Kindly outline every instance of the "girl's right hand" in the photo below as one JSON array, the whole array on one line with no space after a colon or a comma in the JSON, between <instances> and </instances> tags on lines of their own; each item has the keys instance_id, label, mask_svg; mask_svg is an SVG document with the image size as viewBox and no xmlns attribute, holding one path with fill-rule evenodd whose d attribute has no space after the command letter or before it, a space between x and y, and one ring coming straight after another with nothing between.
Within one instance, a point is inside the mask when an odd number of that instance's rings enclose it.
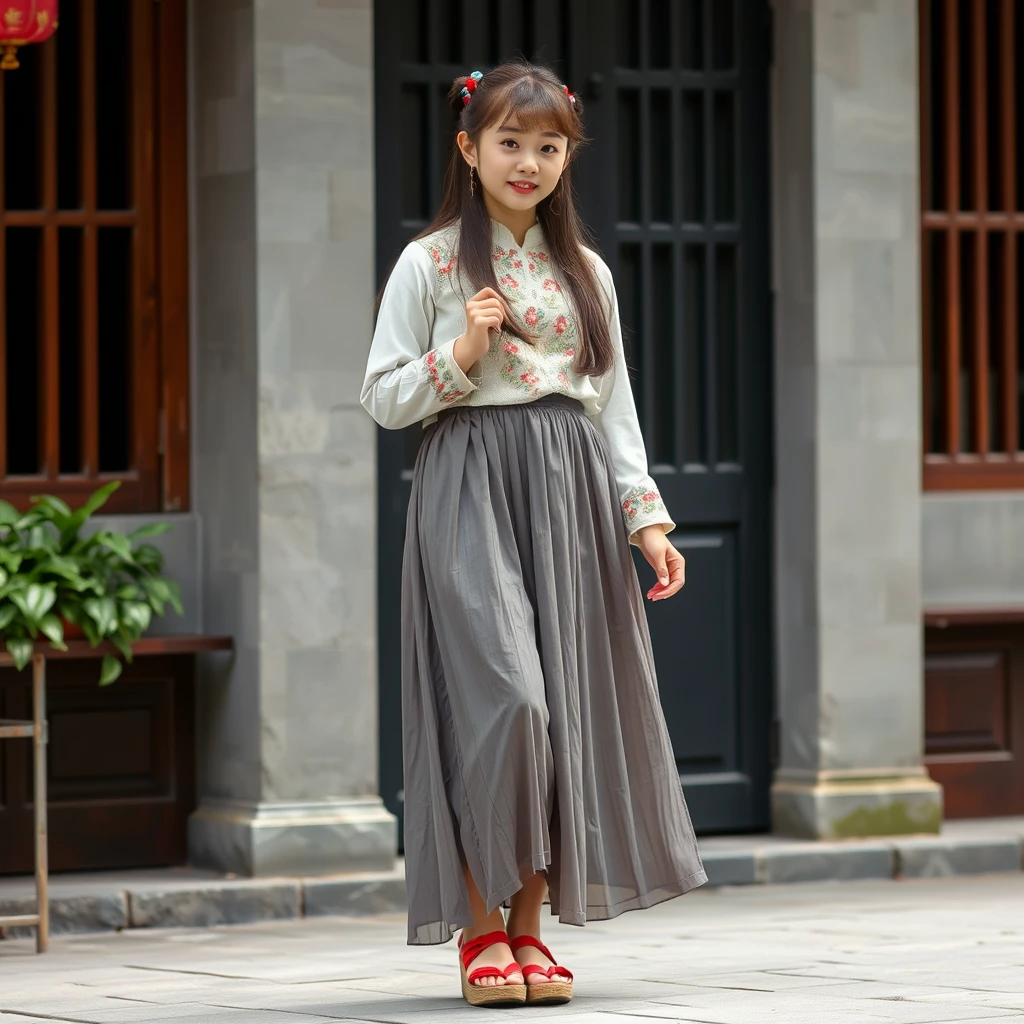
<instances>
[{"instance_id":1,"label":"girl's right hand","mask_svg":"<svg viewBox=\"0 0 1024 1024\"><path fill-rule=\"evenodd\" d=\"M465 334L456 340L453 352L454 358L464 373L488 351L490 346L489 332L493 330L500 332L504 317L504 310L501 298L495 290L486 286L466 302L466 314L467 328Z\"/></svg>"}]
</instances>

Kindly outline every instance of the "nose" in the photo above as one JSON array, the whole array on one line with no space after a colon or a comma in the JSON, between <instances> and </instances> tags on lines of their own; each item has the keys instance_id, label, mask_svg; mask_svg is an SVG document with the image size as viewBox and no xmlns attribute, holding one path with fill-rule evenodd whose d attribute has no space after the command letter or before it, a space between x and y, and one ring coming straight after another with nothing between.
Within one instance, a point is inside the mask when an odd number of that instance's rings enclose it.
<instances>
[{"instance_id":1,"label":"nose","mask_svg":"<svg viewBox=\"0 0 1024 1024\"><path fill-rule=\"evenodd\" d=\"M538 172L538 164L537 160L527 153L523 153L521 156L517 166L518 172L526 174Z\"/></svg>"}]
</instances>

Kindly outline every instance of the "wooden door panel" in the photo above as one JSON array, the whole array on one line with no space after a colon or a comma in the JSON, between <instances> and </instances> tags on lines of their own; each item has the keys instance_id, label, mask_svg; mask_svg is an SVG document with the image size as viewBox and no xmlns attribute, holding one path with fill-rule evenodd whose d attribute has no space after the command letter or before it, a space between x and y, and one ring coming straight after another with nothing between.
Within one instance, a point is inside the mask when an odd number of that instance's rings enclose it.
<instances>
[{"instance_id":1,"label":"wooden door panel","mask_svg":"<svg viewBox=\"0 0 1024 1024\"><path fill-rule=\"evenodd\" d=\"M47 665L49 837L50 866L53 871L145 867L185 863L187 855L187 816L195 807L193 728L193 655L138 658L112 687L97 686L97 661L54 661ZM32 762L30 741L7 740L0 747L0 874L31 872L33 862L32 831ZM20 674L9 668L0 670L0 704L4 717L31 718L28 670Z\"/></svg>"},{"instance_id":2,"label":"wooden door panel","mask_svg":"<svg viewBox=\"0 0 1024 1024\"><path fill-rule=\"evenodd\" d=\"M944 811L947 818L995 816L1024 814L1024 630L1018 625L983 627L953 627L925 630L925 762L931 777L944 786Z\"/></svg>"},{"instance_id":3,"label":"wooden door panel","mask_svg":"<svg viewBox=\"0 0 1024 1024\"><path fill-rule=\"evenodd\" d=\"M680 770L684 775L707 771L722 772L736 763L734 719L736 708L737 668L735 647L731 641L736 631L736 553L735 536L731 533L678 530L670 538L687 560L688 584L675 600L648 604L648 620L653 636L673 638L656 646L655 653L661 697ZM653 571L639 552L634 557L641 580L653 579ZM699 688L691 685L694 678L713 680L715 685Z\"/></svg>"}]
</instances>

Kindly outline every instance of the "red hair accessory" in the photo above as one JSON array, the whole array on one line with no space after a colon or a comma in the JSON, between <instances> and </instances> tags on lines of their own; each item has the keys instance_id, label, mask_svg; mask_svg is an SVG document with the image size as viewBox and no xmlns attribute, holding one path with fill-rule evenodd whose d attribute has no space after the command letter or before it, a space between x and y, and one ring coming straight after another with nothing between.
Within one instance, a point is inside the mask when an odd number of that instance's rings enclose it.
<instances>
[{"instance_id":1,"label":"red hair accessory","mask_svg":"<svg viewBox=\"0 0 1024 1024\"><path fill-rule=\"evenodd\" d=\"M484 75L478 71L474 71L465 80L464 87L459 91L462 98L463 106L467 105L470 101L472 94L476 90L478 83Z\"/></svg>"},{"instance_id":2,"label":"red hair accessory","mask_svg":"<svg viewBox=\"0 0 1024 1024\"><path fill-rule=\"evenodd\" d=\"M570 91L567 85L563 85L564 90L571 103L575 106L576 102L576 97L574 93Z\"/></svg>"}]
</instances>

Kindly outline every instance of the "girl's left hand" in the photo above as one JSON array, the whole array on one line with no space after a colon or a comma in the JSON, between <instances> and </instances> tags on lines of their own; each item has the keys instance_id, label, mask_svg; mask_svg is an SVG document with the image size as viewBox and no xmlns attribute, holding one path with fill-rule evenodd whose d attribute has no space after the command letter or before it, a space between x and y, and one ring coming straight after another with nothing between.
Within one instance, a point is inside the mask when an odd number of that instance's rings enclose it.
<instances>
[{"instance_id":1,"label":"girl's left hand","mask_svg":"<svg viewBox=\"0 0 1024 1024\"><path fill-rule=\"evenodd\" d=\"M673 546L660 526L653 525L640 530L638 538L639 546L645 557L657 573L658 581L647 593L647 597L652 600L662 600L672 596L680 590L685 582L685 560L681 553Z\"/></svg>"}]
</instances>

